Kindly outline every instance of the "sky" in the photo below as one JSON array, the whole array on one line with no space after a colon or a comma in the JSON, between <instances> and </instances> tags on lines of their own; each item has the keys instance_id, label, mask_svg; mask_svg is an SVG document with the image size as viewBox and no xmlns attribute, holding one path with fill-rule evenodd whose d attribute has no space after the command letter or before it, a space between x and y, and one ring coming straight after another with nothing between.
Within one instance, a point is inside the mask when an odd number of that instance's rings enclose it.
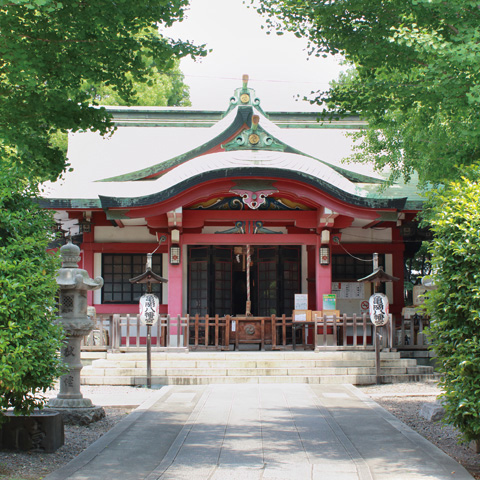
<instances>
[{"instance_id":1,"label":"sky","mask_svg":"<svg viewBox=\"0 0 480 480\"><path fill-rule=\"evenodd\" d=\"M271 111L319 111L319 106L313 106L300 99L311 92L321 89L327 89L329 81L336 78L343 68L337 58L308 58L306 40L296 38L292 33L279 36L274 33L267 35L266 30L260 27L266 22L255 10L247 7L242 0L190 0L190 6L184 21L165 31L166 35L199 44L205 44L213 51L206 57L196 62L188 58L182 59L181 69L185 76L185 83L190 86L190 95L193 108L226 110L230 98L236 88L241 87L243 74L249 74L249 87L254 88L264 110Z\"/></svg>"}]
</instances>

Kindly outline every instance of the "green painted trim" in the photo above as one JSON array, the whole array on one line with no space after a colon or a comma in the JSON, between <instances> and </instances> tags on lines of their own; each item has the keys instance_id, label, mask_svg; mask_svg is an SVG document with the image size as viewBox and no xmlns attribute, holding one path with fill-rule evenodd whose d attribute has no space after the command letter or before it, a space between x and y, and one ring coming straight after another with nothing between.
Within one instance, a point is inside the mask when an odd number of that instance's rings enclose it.
<instances>
[{"instance_id":1,"label":"green painted trim","mask_svg":"<svg viewBox=\"0 0 480 480\"><path fill-rule=\"evenodd\" d=\"M102 205L100 199L68 199L42 198L38 200L38 204L43 208L50 209L83 209L81 210L90 209L102 209Z\"/></svg>"},{"instance_id":2,"label":"green painted trim","mask_svg":"<svg viewBox=\"0 0 480 480\"><path fill-rule=\"evenodd\" d=\"M253 178L258 179L263 177L289 179L295 179L313 186L340 200L355 206L377 210L388 209L405 210L408 197L386 197L381 198L369 197L363 197L352 193L348 193L322 179L317 178L303 172L271 168L259 168L237 167L203 172L193 176L163 191L153 194L133 198L100 196L103 209L116 208L123 208L149 206L165 201L193 187L210 180L221 178L236 177Z\"/></svg>"},{"instance_id":3,"label":"green painted trim","mask_svg":"<svg viewBox=\"0 0 480 480\"><path fill-rule=\"evenodd\" d=\"M359 129L367 125L367 122L363 121L357 116L340 117L332 120L321 120L319 112L292 112L274 111L264 112L256 101L243 105L237 101L228 106L227 111L211 110L195 110L186 108L171 108L159 107L155 108L127 107L106 107L107 111L113 115L113 121L116 126L129 127L148 127L173 128L192 127L207 128L212 126L223 118L236 107L253 106L280 128L302 128L325 129Z\"/></svg>"},{"instance_id":4,"label":"green painted trim","mask_svg":"<svg viewBox=\"0 0 480 480\"><path fill-rule=\"evenodd\" d=\"M150 122L146 124L144 123L133 122L115 121L115 126L120 127L145 127L176 128L208 128L216 124L216 122L207 123L203 122L193 123L179 123L175 122L171 123L165 122L162 123Z\"/></svg>"},{"instance_id":5,"label":"green painted trim","mask_svg":"<svg viewBox=\"0 0 480 480\"><path fill-rule=\"evenodd\" d=\"M137 121L114 121L115 126L120 127L138 127L145 128L149 127L166 128L209 128L215 125L218 122L182 122L155 122L141 123ZM365 127L362 125L340 124L330 125L307 123L280 123L272 122L282 129L321 129L344 130L359 130Z\"/></svg>"}]
</instances>

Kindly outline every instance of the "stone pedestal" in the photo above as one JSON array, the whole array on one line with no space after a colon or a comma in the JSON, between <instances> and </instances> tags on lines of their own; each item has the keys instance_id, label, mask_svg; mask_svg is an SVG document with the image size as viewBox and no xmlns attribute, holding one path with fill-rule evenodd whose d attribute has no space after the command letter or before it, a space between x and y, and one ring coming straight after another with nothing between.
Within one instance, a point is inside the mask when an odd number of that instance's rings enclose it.
<instances>
[{"instance_id":1,"label":"stone pedestal","mask_svg":"<svg viewBox=\"0 0 480 480\"><path fill-rule=\"evenodd\" d=\"M480 439L478 439L470 442L470 449L476 453L480 453Z\"/></svg>"},{"instance_id":2,"label":"stone pedestal","mask_svg":"<svg viewBox=\"0 0 480 480\"><path fill-rule=\"evenodd\" d=\"M0 428L0 448L27 451L33 451L50 453L54 452L64 444L64 426L61 414L53 410L35 410L33 414L29 416L17 416L8 410L4 415L8 418Z\"/></svg>"},{"instance_id":3,"label":"stone pedestal","mask_svg":"<svg viewBox=\"0 0 480 480\"><path fill-rule=\"evenodd\" d=\"M445 410L441 402L437 401L433 404L429 403L424 403L420 410L419 415L427 420L432 422L436 422L442 420L445 415Z\"/></svg>"}]
</instances>

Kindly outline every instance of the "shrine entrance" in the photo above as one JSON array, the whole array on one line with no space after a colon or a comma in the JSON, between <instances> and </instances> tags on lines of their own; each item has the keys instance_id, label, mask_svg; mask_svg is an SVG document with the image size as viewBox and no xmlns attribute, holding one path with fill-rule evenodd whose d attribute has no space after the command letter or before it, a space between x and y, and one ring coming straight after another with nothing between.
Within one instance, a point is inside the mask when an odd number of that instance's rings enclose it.
<instances>
[{"instance_id":1,"label":"shrine entrance","mask_svg":"<svg viewBox=\"0 0 480 480\"><path fill-rule=\"evenodd\" d=\"M255 316L287 315L291 316L294 306L294 294L301 292L301 246L188 246L188 314L193 315L245 316L248 296L251 301L251 314ZM250 267L247 263L250 255Z\"/></svg>"}]
</instances>

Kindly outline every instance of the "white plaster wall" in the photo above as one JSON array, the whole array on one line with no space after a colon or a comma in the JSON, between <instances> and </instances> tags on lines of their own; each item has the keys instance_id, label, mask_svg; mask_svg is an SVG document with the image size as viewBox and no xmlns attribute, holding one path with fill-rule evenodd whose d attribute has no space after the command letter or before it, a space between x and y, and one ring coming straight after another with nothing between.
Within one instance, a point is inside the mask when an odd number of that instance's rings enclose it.
<instances>
[{"instance_id":1,"label":"white plaster wall","mask_svg":"<svg viewBox=\"0 0 480 480\"><path fill-rule=\"evenodd\" d=\"M157 240L155 236L150 234L148 227L124 227L124 228L105 226L97 226L94 233L95 238L95 242L102 243L106 242L129 243L157 243Z\"/></svg>"},{"instance_id":2,"label":"white plaster wall","mask_svg":"<svg viewBox=\"0 0 480 480\"><path fill-rule=\"evenodd\" d=\"M351 228L342 229L341 243L391 243L392 239L391 228L381 229L373 229Z\"/></svg>"}]
</instances>

